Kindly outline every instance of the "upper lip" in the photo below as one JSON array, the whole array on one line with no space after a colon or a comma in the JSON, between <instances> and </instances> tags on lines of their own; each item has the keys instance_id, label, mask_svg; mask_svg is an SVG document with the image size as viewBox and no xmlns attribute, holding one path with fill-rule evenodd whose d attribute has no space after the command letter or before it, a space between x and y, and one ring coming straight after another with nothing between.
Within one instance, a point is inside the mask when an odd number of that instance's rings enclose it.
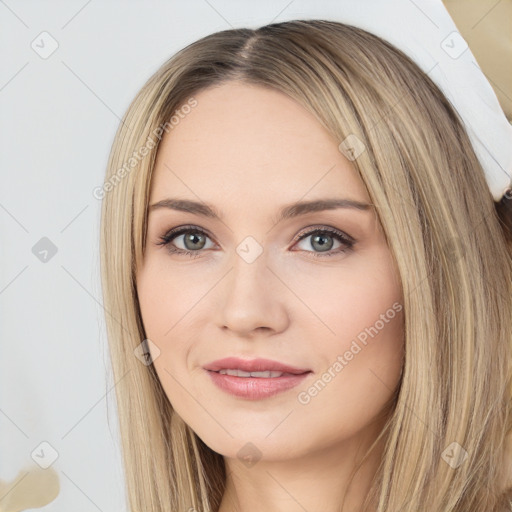
<instances>
[{"instance_id":1,"label":"upper lip","mask_svg":"<svg viewBox=\"0 0 512 512\"><path fill-rule=\"evenodd\" d=\"M299 374L310 372L312 370L305 368L298 368L276 361L262 358L252 359L243 359L235 357L229 357L220 359L207 364L202 368L212 371L218 371L222 369L237 369L248 372L271 371L279 371L284 373Z\"/></svg>"}]
</instances>

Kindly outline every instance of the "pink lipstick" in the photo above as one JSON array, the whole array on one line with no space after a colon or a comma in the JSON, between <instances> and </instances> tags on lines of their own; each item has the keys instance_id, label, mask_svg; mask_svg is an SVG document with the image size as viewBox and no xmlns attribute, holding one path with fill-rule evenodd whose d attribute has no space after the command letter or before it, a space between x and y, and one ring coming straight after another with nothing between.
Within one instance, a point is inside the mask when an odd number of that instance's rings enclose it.
<instances>
[{"instance_id":1,"label":"pink lipstick","mask_svg":"<svg viewBox=\"0 0 512 512\"><path fill-rule=\"evenodd\" d=\"M232 357L213 361L203 367L209 374L214 384L227 393L250 400L256 400L266 398L295 387L305 379L312 371L306 368L299 368L268 359L255 359L249 360Z\"/></svg>"}]
</instances>

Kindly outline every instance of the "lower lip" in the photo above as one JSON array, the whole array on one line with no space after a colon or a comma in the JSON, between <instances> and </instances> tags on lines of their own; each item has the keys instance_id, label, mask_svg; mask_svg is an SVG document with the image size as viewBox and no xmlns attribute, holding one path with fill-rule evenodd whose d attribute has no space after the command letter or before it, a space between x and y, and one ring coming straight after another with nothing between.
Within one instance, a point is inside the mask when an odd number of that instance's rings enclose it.
<instances>
[{"instance_id":1,"label":"lower lip","mask_svg":"<svg viewBox=\"0 0 512 512\"><path fill-rule=\"evenodd\" d=\"M252 400L256 400L266 398L293 388L302 382L311 372L295 375L290 375L271 378L241 377L233 376L207 370L215 385L226 392L236 396Z\"/></svg>"}]
</instances>

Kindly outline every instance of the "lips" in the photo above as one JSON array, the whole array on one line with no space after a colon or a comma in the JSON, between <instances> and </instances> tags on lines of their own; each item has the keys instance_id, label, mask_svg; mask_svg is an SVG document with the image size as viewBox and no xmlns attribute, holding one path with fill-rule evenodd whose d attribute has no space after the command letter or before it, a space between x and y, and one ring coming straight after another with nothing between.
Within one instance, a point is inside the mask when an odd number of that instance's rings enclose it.
<instances>
[{"instance_id":1,"label":"lips","mask_svg":"<svg viewBox=\"0 0 512 512\"><path fill-rule=\"evenodd\" d=\"M283 374L287 374L298 375L310 372L311 370L307 368L300 368L272 360L259 358L250 360L233 357L229 357L214 361L204 366L204 369L216 372L227 370L238 370L242 372L242 374L238 376L249 377L243 373L264 372L280 372Z\"/></svg>"},{"instance_id":2,"label":"lips","mask_svg":"<svg viewBox=\"0 0 512 512\"><path fill-rule=\"evenodd\" d=\"M312 373L310 369L294 367L280 362L266 359L259 359L247 360L231 357L212 362L203 367L210 377L212 382L221 390L236 397L248 400L261 400L294 388Z\"/></svg>"}]
</instances>

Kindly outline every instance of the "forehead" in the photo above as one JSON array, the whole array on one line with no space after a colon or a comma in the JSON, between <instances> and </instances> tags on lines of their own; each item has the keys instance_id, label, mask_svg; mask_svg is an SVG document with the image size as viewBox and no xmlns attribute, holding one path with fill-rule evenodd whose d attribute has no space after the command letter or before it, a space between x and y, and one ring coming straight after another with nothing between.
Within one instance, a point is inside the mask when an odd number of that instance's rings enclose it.
<instances>
[{"instance_id":1,"label":"forehead","mask_svg":"<svg viewBox=\"0 0 512 512\"><path fill-rule=\"evenodd\" d=\"M159 148L153 176L151 197L152 203L168 196L177 196L203 200L219 205L245 198L251 202L251 207L265 203L283 203L336 195L364 201L369 200L363 183L351 163L338 149L338 142L326 131L313 115L291 98L280 92L266 87L231 82L204 90L193 96L198 103L163 138Z\"/></svg>"}]
</instances>

